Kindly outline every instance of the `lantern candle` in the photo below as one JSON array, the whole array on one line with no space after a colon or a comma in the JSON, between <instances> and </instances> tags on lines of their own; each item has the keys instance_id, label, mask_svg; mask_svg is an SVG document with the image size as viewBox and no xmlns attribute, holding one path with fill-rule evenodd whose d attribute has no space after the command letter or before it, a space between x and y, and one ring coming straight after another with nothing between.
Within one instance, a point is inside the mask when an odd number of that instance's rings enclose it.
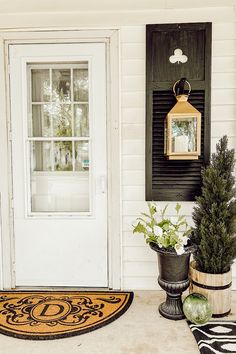
<instances>
[{"instance_id":1,"label":"lantern candle","mask_svg":"<svg viewBox=\"0 0 236 354\"><path fill-rule=\"evenodd\" d=\"M182 136L176 136L174 139L174 144L173 148L174 146L173 152L188 152L188 136L184 135L180 135Z\"/></svg>"}]
</instances>

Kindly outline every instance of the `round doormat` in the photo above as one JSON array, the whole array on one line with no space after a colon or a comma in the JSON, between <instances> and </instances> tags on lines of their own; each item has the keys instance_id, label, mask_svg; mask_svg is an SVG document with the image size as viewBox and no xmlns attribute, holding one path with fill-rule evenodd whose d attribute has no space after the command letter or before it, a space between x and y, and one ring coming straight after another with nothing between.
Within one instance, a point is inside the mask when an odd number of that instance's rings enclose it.
<instances>
[{"instance_id":1,"label":"round doormat","mask_svg":"<svg viewBox=\"0 0 236 354\"><path fill-rule=\"evenodd\" d=\"M123 314L129 307L133 298L133 292L87 291L80 291L66 292L60 291L44 292L38 291L32 292L26 291L22 292L14 291L7 292L0 292L0 333L17 338L39 340L55 339L77 335L89 332L101 327L113 321Z\"/></svg>"}]
</instances>

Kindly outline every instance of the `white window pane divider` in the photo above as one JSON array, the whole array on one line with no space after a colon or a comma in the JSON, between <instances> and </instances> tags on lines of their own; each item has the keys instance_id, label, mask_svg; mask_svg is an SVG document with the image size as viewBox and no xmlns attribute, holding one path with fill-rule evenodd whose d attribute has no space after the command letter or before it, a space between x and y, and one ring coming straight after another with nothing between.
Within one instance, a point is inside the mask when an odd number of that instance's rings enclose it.
<instances>
[{"instance_id":1,"label":"white window pane divider","mask_svg":"<svg viewBox=\"0 0 236 354\"><path fill-rule=\"evenodd\" d=\"M91 140L90 137L30 137L26 140L31 141L63 141L89 141Z\"/></svg>"},{"instance_id":2,"label":"white window pane divider","mask_svg":"<svg viewBox=\"0 0 236 354\"><path fill-rule=\"evenodd\" d=\"M85 62L75 63L71 62L61 63L51 63L33 64L28 64L28 68L31 69L69 69L67 68L76 69L88 69L88 63L86 60Z\"/></svg>"},{"instance_id":3,"label":"white window pane divider","mask_svg":"<svg viewBox=\"0 0 236 354\"><path fill-rule=\"evenodd\" d=\"M72 136L76 135L75 134L74 123L74 105L72 102L71 107L71 115L72 119L71 122ZM74 99L74 89L73 74L73 70L71 67L70 71L71 77L71 100L73 103ZM72 168L74 172L75 170L75 142L76 141L72 140Z\"/></svg>"},{"instance_id":4,"label":"white window pane divider","mask_svg":"<svg viewBox=\"0 0 236 354\"><path fill-rule=\"evenodd\" d=\"M86 105L90 102L86 101L65 101L67 102L63 101L59 101L59 100L57 101L40 101L38 102L34 101L33 100L32 105L51 105L49 104L54 105L52 104L68 105L75 104Z\"/></svg>"}]
</instances>

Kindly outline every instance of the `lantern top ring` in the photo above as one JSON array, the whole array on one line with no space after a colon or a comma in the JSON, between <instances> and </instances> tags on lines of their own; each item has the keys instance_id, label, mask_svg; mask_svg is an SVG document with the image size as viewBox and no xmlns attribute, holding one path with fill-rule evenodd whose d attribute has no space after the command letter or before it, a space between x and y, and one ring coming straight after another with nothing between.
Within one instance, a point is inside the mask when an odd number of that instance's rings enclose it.
<instances>
[{"instance_id":1,"label":"lantern top ring","mask_svg":"<svg viewBox=\"0 0 236 354\"><path fill-rule=\"evenodd\" d=\"M180 81L181 80L177 80L174 84L173 86L173 90L175 97L176 95L176 91L175 90L176 86ZM189 96L191 91L191 87L190 83L186 80L185 82L188 86L188 94L187 95Z\"/></svg>"}]
</instances>

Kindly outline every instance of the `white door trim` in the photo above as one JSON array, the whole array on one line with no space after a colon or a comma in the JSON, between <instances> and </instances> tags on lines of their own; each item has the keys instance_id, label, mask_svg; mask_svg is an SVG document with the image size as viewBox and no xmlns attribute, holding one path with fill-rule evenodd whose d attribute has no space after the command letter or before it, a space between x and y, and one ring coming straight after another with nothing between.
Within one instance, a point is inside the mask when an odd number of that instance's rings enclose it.
<instances>
[{"instance_id":1,"label":"white door trim","mask_svg":"<svg viewBox=\"0 0 236 354\"><path fill-rule=\"evenodd\" d=\"M9 289L15 286L14 277L14 255L13 212L11 207L12 191L11 150L11 128L10 113L9 80L8 61L9 63L8 50L10 44L60 43L101 42L106 43L107 49L107 100L108 104L107 113L108 165L108 244L109 252L108 256L109 262L108 266L109 272L109 288L116 289L120 289L121 285L121 194L120 175L121 171L120 150L120 115L119 92L119 30L109 30L45 31L41 31L24 31L0 32L0 77L5 77L5 80L0 81L0 124L0 159L1 163L0 168L0 178L1 212L0 218L2 222L1 238L2 252L0 248L0 284L0 289Z\"/></svg>"}]
</instances>

